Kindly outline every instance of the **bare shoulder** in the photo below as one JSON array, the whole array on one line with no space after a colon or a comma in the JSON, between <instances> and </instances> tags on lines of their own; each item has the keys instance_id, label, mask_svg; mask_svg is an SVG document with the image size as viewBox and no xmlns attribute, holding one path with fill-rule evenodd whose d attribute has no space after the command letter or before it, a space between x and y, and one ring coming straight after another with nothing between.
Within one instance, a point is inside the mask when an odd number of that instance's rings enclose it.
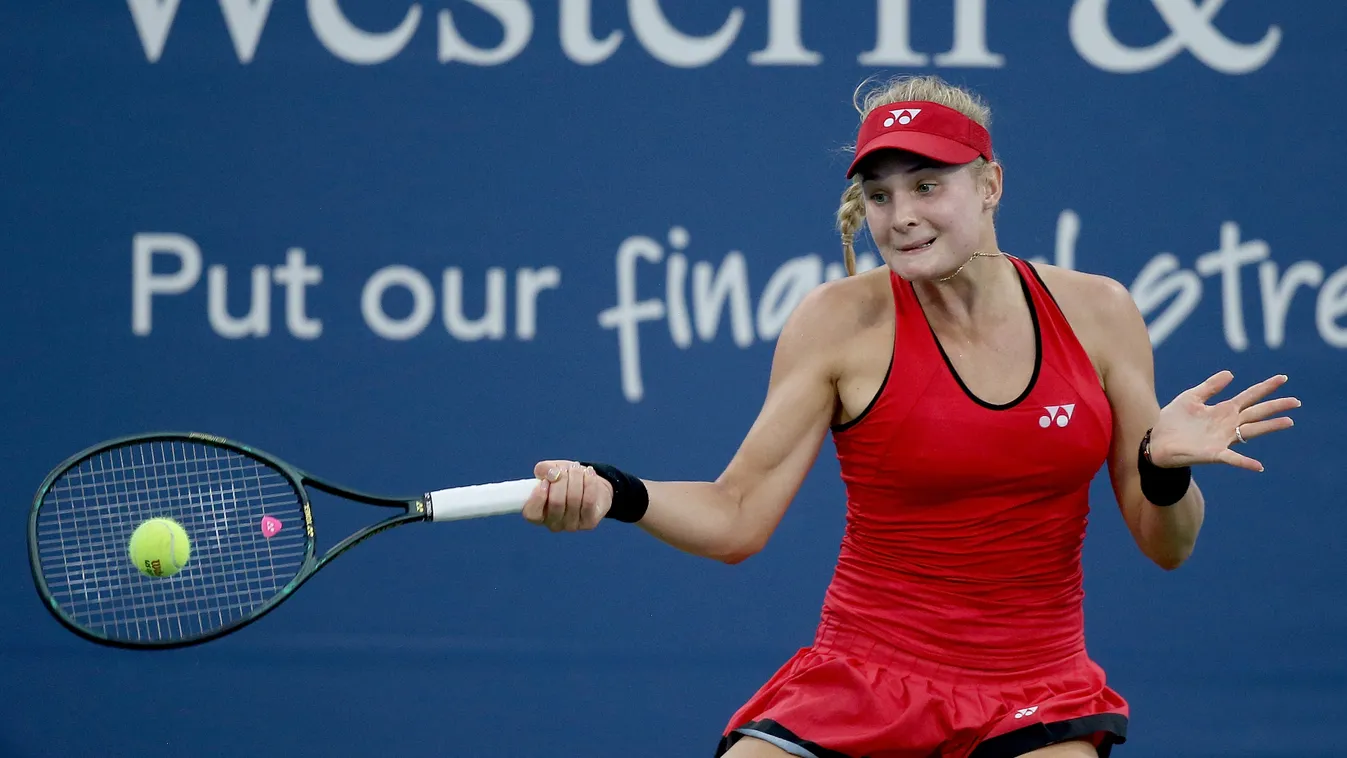
<instances>
[{"instance_id":1,"label":"bare shoulder","mask_svg":"<svg viewBox=\"0 0 1347 758\"><path fill-rule=\"evenodd\" d=\"M1034 267L1053 296L1074 326L1079 322L1082 327L1109 329L1113 327L1127 327L1134 317L1140 317L1127 286L1110 277L1067 269L1049 264L1034 263Z\"/></svg>"},{"instance_id":2,"label":"bare shoulder","mask_svg":"<svg viewBox=\"0 0 1347 758\"><path fill-rule=\"evenodd\" d=\"M1149 365L1151 346L1146 324L1126 286L1110 277L1035 263L1034 267L1066 317L1077 337L1090 355L1102 379L1120 365Z\"/></svg>"},{"instance_id":3,"label":"bare shoulder","mask_svg":"<svg viewBox=\"0 0 1347 758\"><path fill-rule=\"evenodd\" d=\"M888 286L887 267L877 269L840 279L826 282L812 289L793 310L782 333L812 339L827 339L837 342L865 327L880 322L889 312L891 301Z\"/></svg>"},{"instance_id":4,"label":"bare shoulder","mask_svg":"<svg viewBox=\"0 0 1347 758\"><path fill-rule=\"evenodd\" d=\"M885 318L892 315L887 266L821 284L810 291L793 310L778 339L777 361L792 361L805 357L825 361L832 374L841 370L841 358L856 338L885 323Z\"/></svg>"}]
</instances>

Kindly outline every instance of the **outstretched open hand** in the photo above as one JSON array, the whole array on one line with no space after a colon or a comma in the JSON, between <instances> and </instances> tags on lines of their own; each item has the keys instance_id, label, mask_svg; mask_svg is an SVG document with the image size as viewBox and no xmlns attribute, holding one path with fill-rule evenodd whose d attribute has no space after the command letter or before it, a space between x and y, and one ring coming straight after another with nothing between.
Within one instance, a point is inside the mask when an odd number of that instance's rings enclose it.
<instances>
[{"instance_id":1,"label":"outstretched open hand","mask_svg":"<svg viewBox=\"0 0 1347 758\"><path fill-rule=\"evenodd\" d=\"M1150 453L1151 461L1160 467L1178 467L1209 463L1222 463L1254 471L1263 471L1262 463L1232 450L1233 445L1293 426L1292 418L1277 415L1302 405L1295 396L1264 400L1289 380L1286 375L1277 375L1251 386L1230 399L1209 405L1208 401L1227 387L1233 379L1231 371L1221 371L1197 386L1183 392L1161 410L1152 432Z\"/></svg>"}]
</instances>

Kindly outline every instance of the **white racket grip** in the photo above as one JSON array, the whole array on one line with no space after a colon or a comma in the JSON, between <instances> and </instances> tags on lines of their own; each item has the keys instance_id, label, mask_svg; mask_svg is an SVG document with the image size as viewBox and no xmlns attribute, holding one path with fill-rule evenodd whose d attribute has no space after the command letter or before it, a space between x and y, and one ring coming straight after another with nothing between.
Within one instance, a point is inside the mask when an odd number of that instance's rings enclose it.
<instances>
[{"instance_id":1,"label":"white racket grip","mask_svg":"<svg viewBox=\"0 0 1347 758\"><path fill-rule=\"evenodd\" d=\"M430 492L427 497L431 519L436 522L459 520L516 513L521 513L526 500L538 483L539 479L532 478L457 487Z\"/></svg>"}]
</instances>

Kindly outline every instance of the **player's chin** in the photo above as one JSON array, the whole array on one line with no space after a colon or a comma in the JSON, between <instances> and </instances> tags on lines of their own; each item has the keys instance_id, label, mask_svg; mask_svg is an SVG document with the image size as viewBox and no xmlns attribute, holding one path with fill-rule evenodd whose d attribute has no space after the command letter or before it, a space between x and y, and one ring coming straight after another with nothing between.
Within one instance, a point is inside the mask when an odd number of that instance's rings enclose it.
<instances>
[{"instance_id":1,"label":"player's chin","mask_svg":"<svg viewBox=\"0 0 1347 758\"><path fill-rule=\"evenodd\" d=\"M934 247L911 251L897 251L887 252L884 257L890 269L901 278L910 282L932 281L946 276L948 265L947 256L943 254L939 247Z\"/></svg>"}]
</instances>

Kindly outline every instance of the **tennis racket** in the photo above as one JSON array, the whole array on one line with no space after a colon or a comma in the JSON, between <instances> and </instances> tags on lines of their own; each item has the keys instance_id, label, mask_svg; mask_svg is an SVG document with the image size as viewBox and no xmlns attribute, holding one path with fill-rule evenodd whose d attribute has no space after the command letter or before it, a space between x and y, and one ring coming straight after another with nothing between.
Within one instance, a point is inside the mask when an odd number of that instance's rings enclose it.
<instances>
[{"instance_id":1,"label":"tennis racket","mask_svg":"<svg viewBox=\"0 0 1347 758\"><path fill-rule=\"evenodd\" d=\"M166 432L132 436L102 442L70 457L45 477L35 497L29 518L28 539L32 577L46 608L67 628L92 642L124 648L171 648L202 643L235 632L274 609L326 564L364 539L395 526L416 522L437 522L519 513L538 480L524 479L442 489L411 498L384 497L355 491L309 474L255 448L208 434ZM172 518L186 533L191 555L172 576L149 576L130 559L129 543L136 528L152 518ZM317 551L309 488L356 502L389 508L396 513L349 535L320 556Z\"/></svg>"}]
</instances>

